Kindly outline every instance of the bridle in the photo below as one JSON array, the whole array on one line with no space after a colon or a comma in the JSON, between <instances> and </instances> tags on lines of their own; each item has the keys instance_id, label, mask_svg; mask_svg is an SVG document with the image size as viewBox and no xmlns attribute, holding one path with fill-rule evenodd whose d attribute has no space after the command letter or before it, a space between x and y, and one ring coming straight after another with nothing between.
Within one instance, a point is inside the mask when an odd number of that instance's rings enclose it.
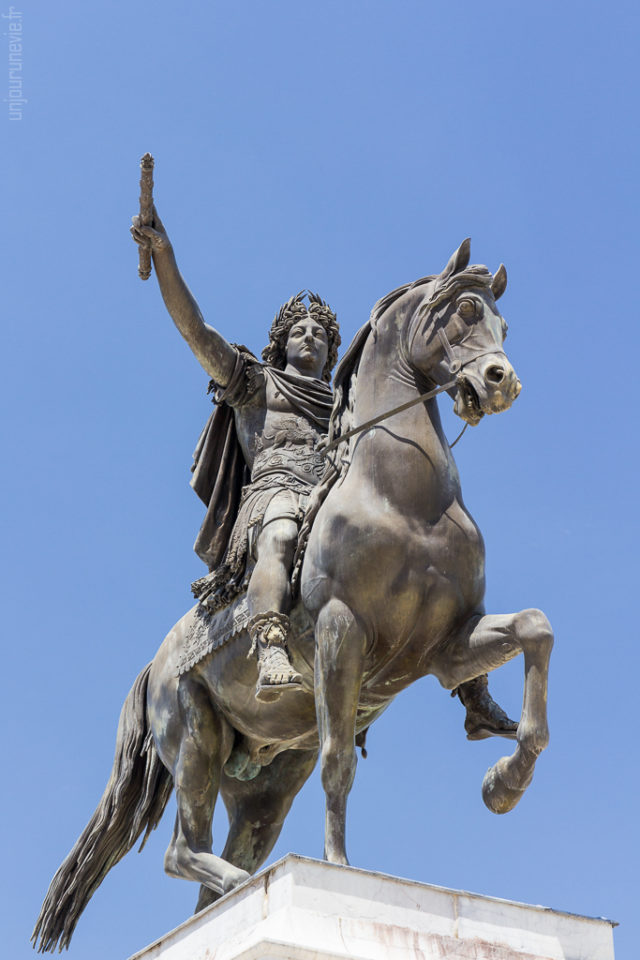
<instances>
[{"instance_id":1,"label":"bridle","mask_svg":"<svg viewBox=\"0 0 640 960\"><path fill-rule=\"evenodd\" d=\"M456 385L461 386L464 379L462 372L465 366L481 357L489 354L504 353L503 351L489 350L475 355L464 362L456 356L455 350L460 351L469 335L468 333L458 344L452 345L444 329L439 327L436 334L440 340L449 365L449 373L455 375L448 382L422 394L417 397L355 427L333 439L333 420L330 427L329 441L322 451L325 455L341 443L360 433L365 431L399 413L449 390ZM460 440L468 425L466 422L461 432L450 446L450 450ZM417 323L409 341L411 345L417 332Z\"/></svg>"}]
</instances>

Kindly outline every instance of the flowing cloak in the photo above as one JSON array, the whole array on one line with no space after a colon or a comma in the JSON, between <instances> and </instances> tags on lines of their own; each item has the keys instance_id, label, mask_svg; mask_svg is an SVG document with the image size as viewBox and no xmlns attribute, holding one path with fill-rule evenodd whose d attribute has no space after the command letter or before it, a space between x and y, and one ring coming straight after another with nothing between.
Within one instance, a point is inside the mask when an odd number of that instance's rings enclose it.
<instances>
[{"instance_id":1,"label":"flowing cloak","mask_svg":"<svg viewBox=\"0 0 640 960\"><path fill-rule=\"evenodd\" d=\"M328 429L333 400L332 390L328 384L316 379L289 374L267 365L259 364L244 348L238 355L232 376L226 388L215 393L216 407L200 436L193 458L191 486L208 508L193 549L212 571L223 561L238 512L242 490L250 481L250 470L245 460L237 434L233 407L241 405L247 399L246 374L249 366L269 379L297 412L326 433Z\"/></svg>"}]
</instances>

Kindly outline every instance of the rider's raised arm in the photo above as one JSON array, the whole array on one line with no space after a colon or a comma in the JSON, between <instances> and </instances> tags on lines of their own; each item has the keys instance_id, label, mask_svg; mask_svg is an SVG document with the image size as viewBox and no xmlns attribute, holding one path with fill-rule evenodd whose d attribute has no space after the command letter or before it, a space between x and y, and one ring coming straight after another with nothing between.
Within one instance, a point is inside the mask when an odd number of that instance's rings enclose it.
<instances>
[{"instance_id":1,"label":"rider's raised arm","mask_svg":"<svg viewBox=\"0 0 640 960\"><path fill-rule=\"evenodd\" d=\"M156 274L165 304L178 329L207 373L223 388L228 384L235 365L236 353L233 347L212 327L204 321L197 303L185 282L178 268L171 243L154 207L154 218L151 226L141 226L138 217L134 217L131 232L137 244L150 245Z\"/></svg>"}]
</instances>

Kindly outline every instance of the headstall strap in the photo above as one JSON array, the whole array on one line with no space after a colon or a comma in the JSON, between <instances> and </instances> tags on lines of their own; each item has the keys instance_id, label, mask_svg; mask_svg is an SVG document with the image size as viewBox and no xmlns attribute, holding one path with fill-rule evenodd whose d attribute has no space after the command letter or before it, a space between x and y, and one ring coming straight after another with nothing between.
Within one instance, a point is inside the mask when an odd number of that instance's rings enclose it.
<instances>
[{"instance_id":1,"label":"headstall strap","mask_svg":"<svg viewBox=\"0 0 640 960\"><path fill-rule=\"evenodd\" d=\"M330 428L329 442L322 451L325 455L332 449L351 437L372 427L394 415L450 389L458 383L460 378L463 367L485 355L504 352L492 350L477 354L464 363L457 359L451 344L444 329L440 327L437 332L449 364L449 371L453 378L445 384L425 393L362 424L333 439L333 421ZM459 440L466 429L466 425L450 447L452 448ZM410 341L415 338L415 331ZM461 343L456 346L460 347L466 338Z\"/></svg>"},{"instance_id":2,"label":"headstall strap","mask_svg":"<svg viewBox=\"0 0 640 960\"><path fill-rule=\"evenodd\" d=\"M460 361L456 360L452 346L445 332L444 328L440 327L437 332L439 338L442 344L445 353L449 362L450 372L452 374L457 374L460 370L462 365Z\"/></svg>"}]
</instances>

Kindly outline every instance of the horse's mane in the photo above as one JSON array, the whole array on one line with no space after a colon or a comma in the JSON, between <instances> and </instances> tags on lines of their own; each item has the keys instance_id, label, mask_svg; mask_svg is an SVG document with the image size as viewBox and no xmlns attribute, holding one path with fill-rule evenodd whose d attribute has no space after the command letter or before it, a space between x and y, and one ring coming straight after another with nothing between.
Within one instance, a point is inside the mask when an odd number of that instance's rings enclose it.
<instances>
[{"instance_id":1,"label":"horse's mane","mask_svg":"<svg viewBox=\"0 0 640 960\"><path fill-rule=\"evenodd\" d=\"M329 438L333 439L350 429L357 374L361 356L370 335L376 336L378 324L385 312L406 293L434 281L436 286L431 296L422 304L422 310L451 297L456 289L468 285L489 286L492 280L492 274L485 265L471 265L448 276L440 274L426 276L392 290L374 304L369 319L357 333L337 367L334 380L334 403L330 421Z\"/></svg>"},{"instance_id":2,"label":"horse's mane","mask_svg":"<svg viewBox=\"0 0 640 960\"><path fill-rule=\"evenodd\" d=\"M437 275L430 275L403 285L389 292L375 303L371 311L369 319L356 334L345 354L337 366L334 381L335 396L332 417L332 422L338 414L343 405L344 394L350 391L344 389L351 379L355 377L362 352L370 334L375 333L379 320L386 311L409 290L419 287L437 279Z\"/></svg>"},{"instance_id":3,"label":"horse's mane","mask_svg":"<svg viewBox=\"0 0 640 960\"><path fill-rule=\"evenodd\" d=\"M374 306L371 312L370 321L374 328L383 313L396 301L408 291L432 281L436 280L438 275L431 275L416 280L410 283L405 284L393 290L377 301Z\"/></svg>"}]
</instances>

